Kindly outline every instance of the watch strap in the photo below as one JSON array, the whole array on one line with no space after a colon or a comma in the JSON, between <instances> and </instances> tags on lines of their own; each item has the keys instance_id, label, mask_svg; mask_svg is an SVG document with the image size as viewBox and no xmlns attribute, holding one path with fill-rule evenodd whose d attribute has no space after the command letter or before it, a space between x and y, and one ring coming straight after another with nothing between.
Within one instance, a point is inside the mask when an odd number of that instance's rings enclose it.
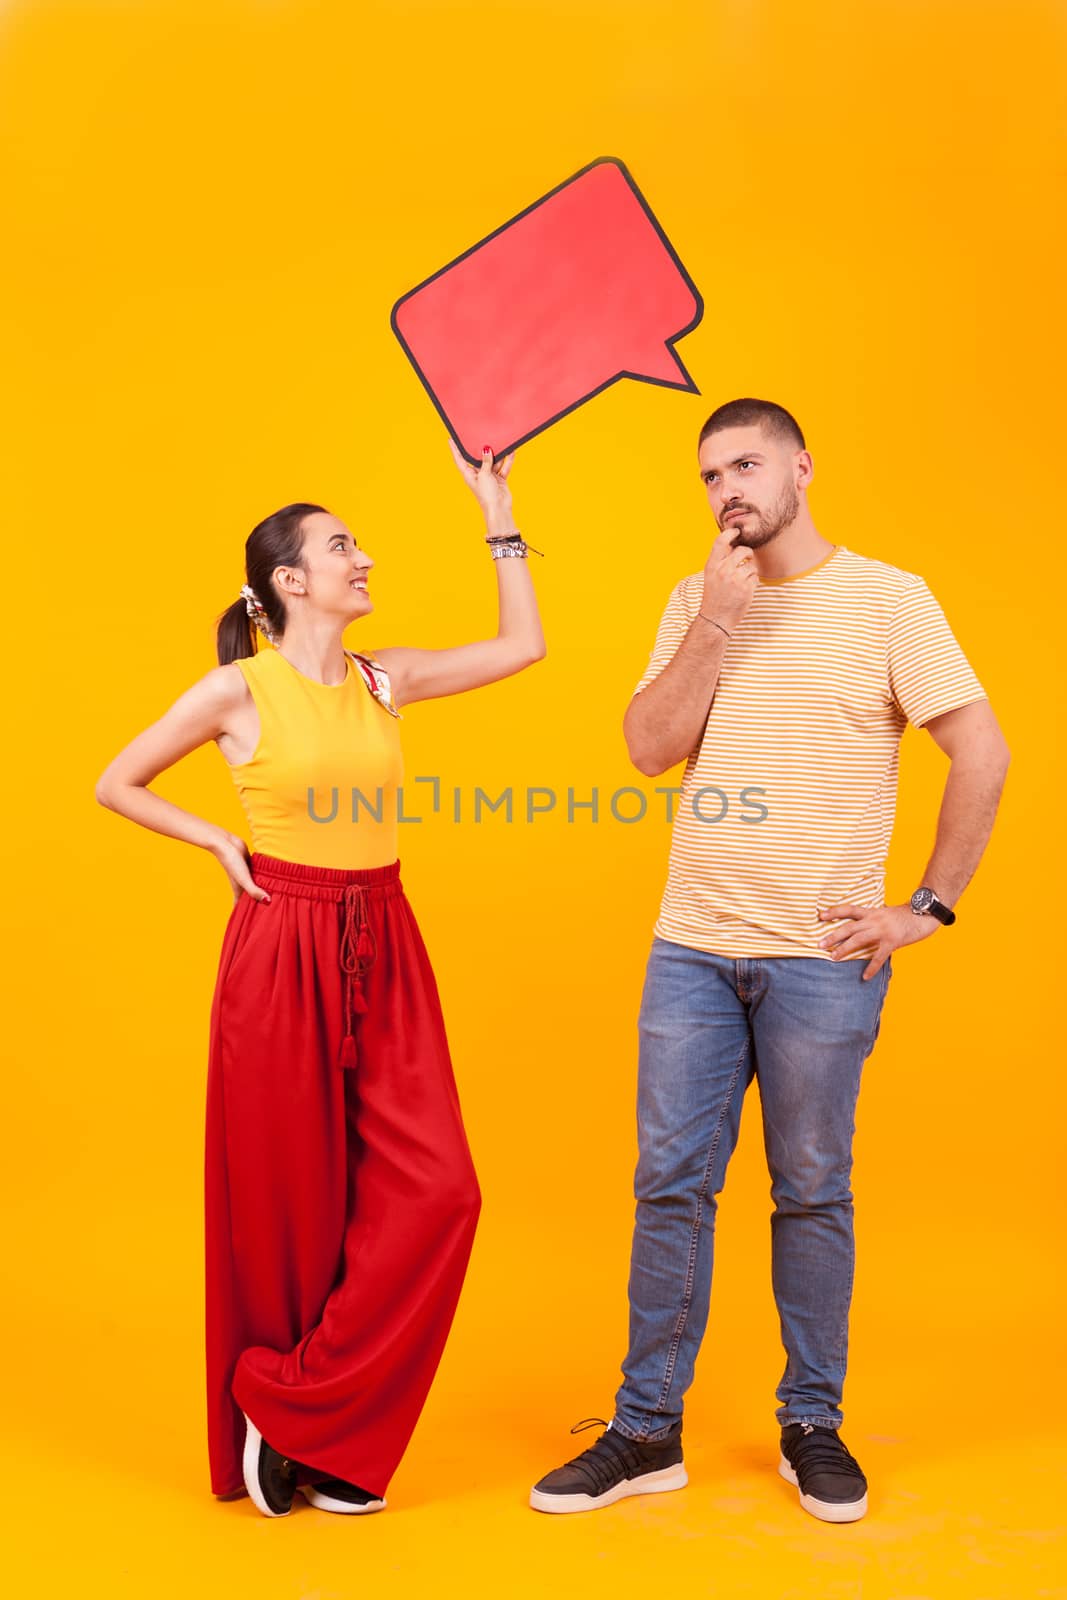
<instances>
[{"instance_id":1,"label":"watch strap","mask_svg":"<svg viewBox=\"0 0 1067 1600\"><path fill-rule=\"evenodd\" d=\"M956 921L956 913L941 901L934 891L930 890L928 886L924 885L920 888L926 888L932 897L930 904L923 911L916 914L925 914L932 915L945 926L950 926ZM916 909L913 904L912 909Z\"/></svg>"}]
</instances>

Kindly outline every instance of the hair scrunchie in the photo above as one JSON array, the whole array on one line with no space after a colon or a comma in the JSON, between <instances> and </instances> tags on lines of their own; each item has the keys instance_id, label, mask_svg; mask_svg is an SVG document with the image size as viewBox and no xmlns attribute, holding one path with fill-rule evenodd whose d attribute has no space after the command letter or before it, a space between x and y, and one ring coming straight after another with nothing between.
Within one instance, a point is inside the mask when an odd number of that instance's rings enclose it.
<instances>
[{"instance_id":1,"label":"hair scrunchie","mask_svg":"<svg viewBox=\"0 0 1067 1600\"><path fill-rule=\"evenodd\" d=\"M240 593L245 600L246 612L269 642L273 643L274 635L267 619L266 611L251 586L246 583L242 587Z\"/></svg>"}]
</instances>

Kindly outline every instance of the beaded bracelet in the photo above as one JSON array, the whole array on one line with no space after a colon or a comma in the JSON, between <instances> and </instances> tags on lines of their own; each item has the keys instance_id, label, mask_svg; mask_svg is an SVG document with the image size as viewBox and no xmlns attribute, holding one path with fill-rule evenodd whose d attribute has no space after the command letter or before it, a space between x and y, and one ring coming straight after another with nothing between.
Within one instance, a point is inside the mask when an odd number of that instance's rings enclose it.
<instances>
[{"instance_id":1,"label":"beaded bracelet","mask_svg":"<svg viewBox=\"0 0 1067 1600\"><path fill-rule=\"evenodd\" d=\"M542 557L544 553L526 542L518 530L508 535L486 536L486 541L489 545L493 560L506 556L516 556L525 557L528 551L532 551Z\"/></svg>"}]
</instances>

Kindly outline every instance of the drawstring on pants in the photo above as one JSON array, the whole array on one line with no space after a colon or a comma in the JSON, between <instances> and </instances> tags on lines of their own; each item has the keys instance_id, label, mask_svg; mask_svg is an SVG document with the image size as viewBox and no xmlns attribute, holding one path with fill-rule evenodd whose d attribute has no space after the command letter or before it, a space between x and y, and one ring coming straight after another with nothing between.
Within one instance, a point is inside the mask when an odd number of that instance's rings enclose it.
<instances>
[{"instance_id":1,"label":"drawstring on pants","mask_svg":"<svg viewBox=\"0 0 1067 1600\"><path fill-rule=\"evenodd\" d=\"M338 1063L341 1068L353 1068L358 1065L354 1031L354 1017L367 1012L368 1006L363 987L363 979L376 957L376 942L367 921L366 908L366 887L359 883L345 885L343 894L345 917L340 949L340 966L345 975L344 998L345 1035L342 1042Z\"/></svg>"},{"instance_id":2,"label":"drawstring on pants","mask_svg":"<svg viewBox=\"0 0 1067 1600\"><path fill-rule=\"evenodd\" d=\"M324 978L324 990L328 990L330 1007L342 1011L342 1041L334 1061L337 1068L354 1068L357 1064L357 1017L369 1010L363 982L378 957L379 936L374 933L373 921L390 900L403 897L399 860L368 868L338 868L322 867L253 852L250 865L255 882L273 894L289 895L343 909L339 922L323 921L338 930L339 948L329 939L342 976L337 982L337 968L332 968L333 977Z\"/></svg>"}]
</instances>

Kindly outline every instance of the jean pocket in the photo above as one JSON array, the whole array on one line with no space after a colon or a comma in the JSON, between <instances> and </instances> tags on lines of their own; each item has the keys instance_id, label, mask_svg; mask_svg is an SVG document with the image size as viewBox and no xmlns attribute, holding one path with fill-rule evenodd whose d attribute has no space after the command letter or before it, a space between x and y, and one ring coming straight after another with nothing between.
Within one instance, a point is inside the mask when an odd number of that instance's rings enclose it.
<instances>
[{"instance_id":1,"label":"jean pocket","mask_svg":"<svg viewBox=\"0 0 1067 1600\"><path fill-rule=\"evenodd\" d=\"M879 984L877 1007L873 1020L872 1030L865 1054L864 1059L871 1054L879 1036L885 1000L892 971L891 958L887 958L885 963L876 976L875 982Z\"/></svg>"}]
</instances>

